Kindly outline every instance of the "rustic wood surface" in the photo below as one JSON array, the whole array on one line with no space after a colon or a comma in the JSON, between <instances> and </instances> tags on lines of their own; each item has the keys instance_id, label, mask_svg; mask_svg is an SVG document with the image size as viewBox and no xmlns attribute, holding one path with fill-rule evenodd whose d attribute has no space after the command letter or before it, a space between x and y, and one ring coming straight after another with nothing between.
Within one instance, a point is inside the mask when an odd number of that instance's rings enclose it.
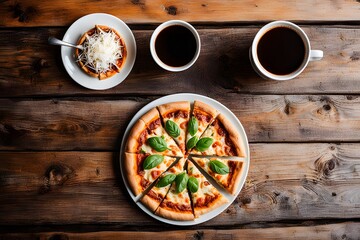
<instances>
[{"instance_id":1,"label":"rustic wood surface","mask_svg":"<svg viewBox=\"0 0 360 240\"><path fill-rule=\"evenodd\" d=\"M68 0L53 0L50 5L47 0L31 0L21 1L5 0L0 2L0 26L58 26L69 25L77 19L84 15L96 12L105 12L116 16L130 23L157 23L172 19L183 19L193 22L238 22L261 21L269 21L275 19L285 19L303 21L355 21L360 19L359 12L359 1L306 0L302 1L293 0L272 2L273 1L259 0L236 1L226 0L218 1L214 0L196 1L189 1L185 0L177 1L151 0L133 0L129 1L119 0L111 1L110 5L102 1Z\"/></svg>"},{"instance_id":2,"label":"rustic wood surface","mask_svg":"<svg viewBox=\"0 0 360 240\"><path fill-rule=\"evenodd\" d=\"M135 98L130 100L103 100L90 98L92 99L54 99L46 100L40 99L34 100L0 99L0 150L115 150L119 149L122 136L131 118L138 110L152 99ZM222 97L214 98L226 104L240 120L243 124L250 142L300 142L317 141L340 142L349 141L353 142L360 141L360 98L356 96L328 95L323 96L317 95L249 95L230 93Z\"/></svg>"},{"instance_id":3,"label":"rustic wood surface","mask_svg":"<svg viewBox=\"0 0 360 240\"><path fill-rule=\"evenodd\" d=\"M237 239L360 239L360 1L307 0L273 1L181 1L119 0L111 1L29 0L25 1L5 0L0 2L0 239ZM245 129L250 143L251 157L250 169L244 188L229 208L217 217L200 225L179 228L158 222L141 211L131 199L122 181L119 166L119 151L124 132L135 113L149 102L163 96L183 92L196 93L208 96L223 103L239 118ZM134 68L126 80L114 88L103 91L94 91L83 88L74 82L63 67L59 47L46 44L49 36L62 37L69 26L79 17L96 12L105 12L119 17L129 25L135 35L138 52ZM248 51L255 34L265 23L278 19L287 19L299 24L309 36L312 48L324 50L324 60L310 63L303 73L292 81L266 81L257 76L249 62ZM149 49L150 36L158 24L171 19L181 19L193 23L200 35L202 43L201 54L194 66L184 72L171 73L161 69L152 59Z\"/></svg>"},{"instance_id":4,"label":"rustic wood surface","mask_svg":"<svg viewBox=\"0 0 360 240\"><path fill-rule=\"evenodd\" d=\"M357 239L360 223L350 222L344 223L313 226L292 227L282 228L267 228L254 230L250 229L222 230L184 230L170 231L165 235L158 232L111 232L107 231L101 232L76 233L66 232L45 232L37 233L7 234L3 235L4 239L12 240L15 239L54 239L84 239L88 240L107 239L131 239L135 240L148 239L156 239L163 240L171 239L175 240L190 239L198 240L209 239L225 240L232 239L236 240L239 239L287 239L310 239L314 240L325 239Z\"/></svg>"},{"instance_id":5,"label":"rustic wood surface","mask_svg":"<svg viewBox=\"0 0 360 240\"><path fill-rule=\"evenodd\" d=\"M104 91L93 91L81 87L70 78L63 66L60 55L60 50L58 46L49 46L46 39L51 35L62 38L66 30L65 28L40 28L35 31L31 28L16 30L4 30L0 37L0 96L7 97L20 96L63 96L86 95L107 95L112 94L134 96L170 94L180 92L194 92L211 96L223 96L228 93L275 94L299 94L303 93L320 94L328 93L339 94L360 94L360 31L359 27L335 26L329 26L304 26L304 30L309 35L313 49L323 49L325 56L322 61L310 63L305 70L297 80L281 82L273 81L265 81L257 76L250 64L248 56L248 51L254 36L261 26L255 27L227 27L219 29L199 27L199 31L202 43L201 55L193 67L186 71L179 73L169 73L157 66L150 55L149 46L150 37L153 30L134 30L138 50L137 57L133 71L123 83L111 89ZM8 41L9 35L13 41ZM149 84L154 87L149 89Z\"/></svg>"},{"instance_id":6,"label":"rustic wood surface","mask_svg":"<svg viewBox=\"0 0 360 240\"><path fill-rule=\"evenodd\" d=\"M0 157L2 166L0 171L1 179L2 196L0 200L1 211L0 220L0 225L59 224L85 224L114 222L128 226L137 226L141 224L142 228L153 226L156 222L140 210L130 198L122 182L119 165L119 152L67 152L0 152ZM339 219L356 218L360 215L360 189L357 187L360 181L359 169L360 165L360 144L316 144L251 144L251 163L248 177L243 190L235 201L223 214L199 226L230 226L234 224L248 224L253 222L291 220ZM35 208L38 214L32 214Z\"/></svg>"}]
</instances>

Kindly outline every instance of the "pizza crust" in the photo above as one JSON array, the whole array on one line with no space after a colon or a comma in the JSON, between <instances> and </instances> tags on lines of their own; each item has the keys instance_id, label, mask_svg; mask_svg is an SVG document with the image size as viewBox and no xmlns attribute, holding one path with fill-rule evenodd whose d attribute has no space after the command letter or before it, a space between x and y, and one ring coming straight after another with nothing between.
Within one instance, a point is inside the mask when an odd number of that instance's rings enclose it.
<instances>
[{"instance_id":1,"label":"pizza crust","mask_svg":"<svg viewBox=\"0 0 360 240\"><path fill-rule=\"evenodd\" d=\"M181 101L179 102L174 102L165 104L158 106L159 111L162 117L168 114L169 113L177 111L183 111L190 112L190 102L188 101Z\"/></svg>"},{"instance_id":2,"label":"pizza crust","mask_svg":"<svg viewBox=\"0 0 360 240\"><path fill-rule=\"evenodd\" d=\"M185 221L189 220L193 220L194 218L194 216L192 212L176 212L163 208L161 206L156 210L155 214L162 217L173 220Z\"/></svg>"},{"instance_id":3,"label":"pizza crust","mask_svg":"<svg viewBox=\"0 0 360 240\"><path fill-rule=\"evenodd\" d=\"M139 136L146 128L146 126L144 122L140 119L134 124L134 125L129 135L127 143L125 150L125 152L130 153L138 153L139 141L138 143Z\"/></svg>"},{"instance_id":4,"label":"pizza crust","mask_svg":"<svg viewBox=\"0 0 360 240\"><path fill-rule=\"evenodd\" d=\"M142 192L142 188L139 184L140 180L140 178L137 172L137 154L131 153L125 153L125 160L124 165L126 172L126 174L130 188L131 188L134 195L137 196Z\"/></svg>"},{"instance_id":5,"label":"pizza crust","mask_svg":"<svg viewBox=\"0 0 360 240\"><path fill-rule=\"evenodd\" d=\"M152 198L147 195L146 195L142 197L140 201L152 212L155 212L156 208L157 209L161 202L159 202Z\"/></svg>"},{"instance_id":6,"label":"pizza crust","mask_svg":"<svg viewBox=\"0 0 360 240\"><path fill-rule=\"evenodd\" d=\"M228 188L229 192L233 195L235 195L237 191L238 187L239 184L242 177L242 173L244 168L243 166L243 162L241 162L239 161L236 168L235 167L235 172L233 174L233 180ZM232 159L231 161L233 161Z\"/></svg>"},{"instance_id":7,"label":"pizza crust","mask_svg":"<svg viewBox=\"0 0 360 240\"><path fill-rule=\"evenodd\" d=\"M211 106L204 103L200 101L194 101L194 110L199 110L207 113L213 117L213 118L217 118L216 117L218 114L219 113L218 110Z\"/></svg>"},{"instance_id":8,"label":"pizza crust","mask_svg":"<svg viewBox=\"0 0 360 240\"><path fill-rule=\"evenodd\" d=\"M140 118L147 126L155 120L159 119L160 117L159 113L156 107L154 108L153 108L146 113L141 117Z\"/></svg>"},{"instance_id":9,"label":"pizza crust","mask_svg":"<svg viewBox=\"0 0 360 240\"><path fill-rule=\"evenodd\" d=\"M236 131L234 126L232 124L223 114L219 114L217 118L222 124L229 135L229 137L233 143L236 151L236 156L241 157L246 157L245 149L245 145L241 136L238 131Z\"/></svg>"},{"instance_id":10,"label":"pizza crust","mask_svg":"<svg viewBox=\"0 0 360 240\"><path fill-rule=\"evenodd\" d=\"M207 213L217 208L225 203L229 202L228 201L223 195L219 195L219 198L215 199L217 200L211 203L211 204L206 207L198 208L194 208L195 217L199 217L199 216Z\"/></svg>"}]
</instances>

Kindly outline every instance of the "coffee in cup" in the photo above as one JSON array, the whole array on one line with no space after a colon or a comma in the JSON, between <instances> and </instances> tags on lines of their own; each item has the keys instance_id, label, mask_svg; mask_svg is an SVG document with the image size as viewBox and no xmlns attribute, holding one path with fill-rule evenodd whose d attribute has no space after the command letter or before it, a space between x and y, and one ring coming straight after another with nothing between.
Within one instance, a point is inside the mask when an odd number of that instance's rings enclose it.
<instances>
[{"instance_id":1,"label":"coffee in cup","mask_svg":"<svg viewBox=\"0 0 360 240\"><path fill-rule=\"evenodd\" d=\"M303 30L293 23L285 21L274 21L262 27L255 37L250 50L250 60L255 71L262 77L266 79L279 80L287 80L292 79L299 75L306 67L309 61L320 60L323 56L323 52L319 50L311 50L309 39Z\"/></svg>"},{"instance_id":2,"label":"coffee in cup","mask_svg":"<svg viewBox=\"0 0 360 240\"><path fill-rule=\"evenodd\" d=\"M200 51L200 38L195 28L188 23L180 20L172 20L164 23L157 27L152 36L150 42L150 49L152 56L157 64L163 68L167 70L176 72L185 70L192 66L197 59L199 55Z\"/></svg>"}]
</instances>

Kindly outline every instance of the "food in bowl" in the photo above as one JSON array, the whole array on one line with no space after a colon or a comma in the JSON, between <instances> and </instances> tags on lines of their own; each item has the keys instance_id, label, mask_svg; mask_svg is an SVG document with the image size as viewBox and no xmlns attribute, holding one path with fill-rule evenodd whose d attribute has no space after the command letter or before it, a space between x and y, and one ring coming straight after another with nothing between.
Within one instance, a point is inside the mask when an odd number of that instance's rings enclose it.
<instances>
[{"instance_id":1,"label":"food in bowl","mask_svg":"<svg viewBox=\"0 0 360 240\"><path fill-rule=\"evenodd\" d=\"M82 45L84 49L83 50L77 49L75 51L75 55L77 62L81 69L89 75L97 78L100 80L106 79L120 72L125 63L127 55L126 47L124 39L121 36L116 30L107 26L95 25L95 27L89 30L79 39L78 44Z\"/></svg>"}]
</instances>

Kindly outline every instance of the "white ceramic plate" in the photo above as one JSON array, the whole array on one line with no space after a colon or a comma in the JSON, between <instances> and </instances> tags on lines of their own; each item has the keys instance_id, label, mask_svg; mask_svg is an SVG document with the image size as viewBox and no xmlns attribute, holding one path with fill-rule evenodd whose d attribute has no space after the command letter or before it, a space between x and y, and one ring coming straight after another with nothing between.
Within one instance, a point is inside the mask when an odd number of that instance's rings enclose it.
<instances>
[{"instance_id":1,"label":"white ceramic plate","mask_svg":"<svg viewBox=\"0 0 360 240\"><path fill-rule=\"evenodd\" d=\"M226 107L224 105L217 101L208 97L200 95L187 93L183 93L179 94L169 95L158 99L151 102L138 111L132 119L126 129L122 140L120 152L120 165L122 177L126 187L131 197L138 206L145 212L152 217L158 220L169 224L185 226L199 224L214 218L228 208L229 206L235 199L241 190L245 182L248 172L250 161L250 152L247 137L244 129L237 117ZM123 166L125 146L129 133L137 120L144 114L151 109L159 105L172 102L181 101L186 101L184 100L192 102L193 104L194 100L199 100L217 109L220 113L224 114L229 121L230 121L240 134L245 144L245 151L247 157L242 159L244 169L242 177L239 185L236 194L232 195L228 193L223 189L218 189L230 201L221 206L206 214L205 214L194 220L188 221L182 221L170 220L156 215L140 202L132 192L130 188L124 173L124 166Z\"/></svg>"},{"instance_id":2,"label":"white ceramic plate","mask_svg":"<svg viewBox=\"0 0 360 240\"><path fill-rule=\"evenodd\" d=\"M82 35L90 29L95 27L95 24L108 26L116 30L124 39L128 55L125 64L121 70L121 72L105 80L100 80L86 74L78 65L75 60L74 54L75 52L73 48L62 46L61 51L62 60L65 68L68 73L76 82L84 87L95 90L103 90L111 88L119 84L128 76L132 69L136 58L136 42L131 30L125 23L116 17L108 14L100 13L93 13L80 18L71 25L63 37L63 41L76 44Z\"/></svg>"}]
</instances>

